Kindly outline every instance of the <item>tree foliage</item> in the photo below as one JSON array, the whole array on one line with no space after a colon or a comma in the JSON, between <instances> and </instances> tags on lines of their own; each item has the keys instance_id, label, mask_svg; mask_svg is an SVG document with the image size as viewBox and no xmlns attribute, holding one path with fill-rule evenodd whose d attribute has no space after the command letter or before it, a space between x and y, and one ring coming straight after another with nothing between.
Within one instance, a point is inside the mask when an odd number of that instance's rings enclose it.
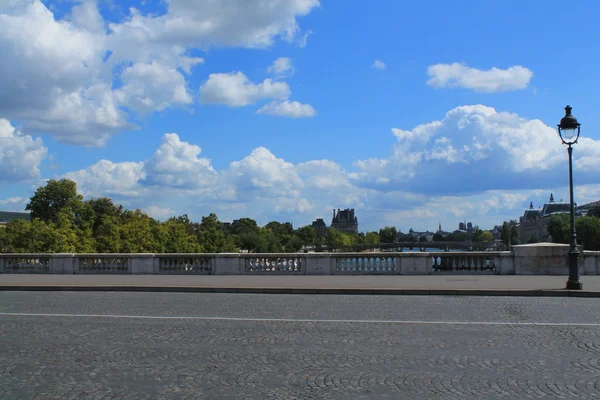
<instances>
[{"instance_id":1,"label":"tree foliage","mask_svg":"<svg viewBox=\"0 0 600 400\"><path fill-rule=\"evenodd\" d=\"M395 243L397 235L397 231L396 227L391 227L387 226L379 230L379 238L381 243Z\"/></svg>"},{"instance_id":2,"label":"tree foliage","mask_svg":"<svg viewBox=\"0 0 600 400\"><path fill-rule=\"evenodd\" d=\"M547 225L547 230L549 235L551 236L552 242L557 243L569 244L570 218L569 214L563 213L561 214L557 214L550 216Z\"/></svg>"}]
</instances>

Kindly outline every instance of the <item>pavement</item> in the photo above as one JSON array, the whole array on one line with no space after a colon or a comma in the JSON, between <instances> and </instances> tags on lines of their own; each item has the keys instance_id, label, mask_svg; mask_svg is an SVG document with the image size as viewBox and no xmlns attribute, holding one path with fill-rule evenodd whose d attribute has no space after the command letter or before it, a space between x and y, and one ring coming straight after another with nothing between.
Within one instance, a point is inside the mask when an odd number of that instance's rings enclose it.
<instances>
[{"instance_id":1,"label":"pavement","mask_svg":"<svg viewBox=\"0 0 600 400\"><path fill-rule=\"evenodd\" d=\"M399 295L454 295L521 296L600 297L600 276L581 276L584 291L564 291L567 276L509 276L487 275L371 276L306 276L256 275L217 276L207 275L53 275L31 274L0 274L0 290L89 291L122 291L181 292L304 294L376 294Z\"/></svg>"},{"instance_id":2,"label":"pavement","mask_svg":"<svg viewBox=\"0 0 600 400\"><path fill-rule=\"evenodd\" d=\"M583 298L416 296L341 296L271 294L0 291L0 400L25 399L233 399L420 399L594 399L600 392L600 300Z\"/></svg>"}]
</instances>

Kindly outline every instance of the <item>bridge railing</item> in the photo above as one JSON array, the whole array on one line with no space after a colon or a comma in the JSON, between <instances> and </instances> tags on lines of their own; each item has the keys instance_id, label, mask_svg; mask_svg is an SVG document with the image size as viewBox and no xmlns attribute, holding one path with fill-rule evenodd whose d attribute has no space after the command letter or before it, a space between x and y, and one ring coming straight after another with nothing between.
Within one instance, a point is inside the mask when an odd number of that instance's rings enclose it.
<instances>
[{"instance_id":1,"label":"bridge railing","mask_svg":"<svg viewBox=\"0 0 600 400\"><path fill-rule=\"evenodd\" d=\"M496 264L500 261L497 253L485 252L468 252L460 253L456 252L452 253L443 253L431 254L431 269L433 273L454 273L477 274L496 274L500 266Z\"/></svg>"},{"instance_id":2,"label":"bridge railing","mask_svg":"<svg viewBox=\"0 0 600 400\"><path fill-rule=\"evenodd\" d=\"M306 253L257 254L247 253L207 254L0 254L0 273L81 274L142 274L227 275L419 275L444 274L554 275L568 275L567 262L568 245L555 245L547 244L514 246L510 251L458 252L412 252ZM600 275L600 252L583 251L580 261L580 273L587 275Z\"/></svg>"}]
</instances>

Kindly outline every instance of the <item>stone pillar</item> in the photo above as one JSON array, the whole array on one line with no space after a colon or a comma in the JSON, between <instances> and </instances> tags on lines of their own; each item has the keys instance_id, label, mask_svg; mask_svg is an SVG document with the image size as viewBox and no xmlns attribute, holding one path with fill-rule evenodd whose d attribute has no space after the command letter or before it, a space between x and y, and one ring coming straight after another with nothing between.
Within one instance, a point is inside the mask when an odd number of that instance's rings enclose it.
<instances>
[{"instance_id":1,"label":"stone pillar","mask_svg":"<svg viewBox=\"0 0 600 400\"><path fill-rule=\"evenodd\" d=\"M56 254L52 254L49 263L49 274L74 274L74 254L66 253L60 253Z\"/></svg>"},{"instance_id":2,"label":"stone pillar","mask_svg":"<svg viewBox=\"0 0 600 400\"><path fill-rule=\"evenodd\" d=\"M600 275L600 252L596 251L584 251L582 255L583 269L585 275Z\"/></svg>"},{"instance_id":3,"label":"stone pillar","mask_svg":"<svg viewBox=\"0 0 600 400\"><path fill-rule=\"evenodd\" d=\"M412 253L397 253L396 258L397 266L399 264L398 273L402 275L427 275L431 273L432 266L431 255L425 252L416 252Z\"/></svg>"},{"instance_id":4,"label":"stone pillar","mask_svg":"<svg viewBox=\"0 0 600 400\"><path fill-rule=\"evenodd\" d=\"M536 243L534 244L528 244L511 246L514 254L515 275L555 275L568 276L568 258L569 244L545 243ZM580 245L579 248L581 252L579 262L579 273L583 275L583 252Z\"/></svg>"},{"instance_id":5,"label":"stone pillar","mask_svg":"<svg viewBox=\"0 0 600 400\"><path fill-rule=\"evenodd\" d=\"M513 253L510 251L503 251L498 254L494 259L498 275L515 275L515 265Z\"/></svg>"},{"instance_id":6,"label":"stone pillar","mask_svg":"<svg viewBox=\"0 0 600 400\"><path fill-rule=\"evenodd\" d=\"M243 258L241 258L239 253L222 253L214 256L211 260L211 274L216 275L238 275L242 274L243 265L241 265Z\"/></svg>"},{"instance_id":7,"label":"stone pillar","mask_svg":"<svg viewBox=\"0 0 600 400\"><path fill-rule=\"evenodd\" d=\"M305 275L330 275L333 273L331 267L332 269L331 259L335 262L335 258L331 257L331 253L304 253L305 271Z\"/></svg>"},{"instance_id":8,"label":"stone pillar","mask_svg":"<svg viewBox=\"0 0 600 400\"><path fill-rule=\"evenodd\" d=\"M154 253L137 253L129 255L129 265L128 272L131 274L154 274Z\"/></svg>"}]
</instances>

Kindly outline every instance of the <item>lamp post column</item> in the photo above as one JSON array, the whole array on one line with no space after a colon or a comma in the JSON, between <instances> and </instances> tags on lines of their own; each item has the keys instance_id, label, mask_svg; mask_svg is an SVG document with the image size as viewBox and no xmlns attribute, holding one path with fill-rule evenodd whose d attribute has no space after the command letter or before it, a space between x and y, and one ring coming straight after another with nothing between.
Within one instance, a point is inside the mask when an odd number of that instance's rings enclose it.
<instances>
[{"instance_id":1,"label":"lamp post column","mask_svg":"<svg viewBox=\"0 0 600 400\"><path fill-rule=\"evenodd\" d=\"M572 145L568 144L569 166L569 178L570 200L570 235L569 264L569 277L567 283L567 289L572 290L582 290L582 285L579 274L578 264L580 253L577 247L577 238L575 226L574 204L573 185L572 160Z\"/></svg>"}]
</instances>

